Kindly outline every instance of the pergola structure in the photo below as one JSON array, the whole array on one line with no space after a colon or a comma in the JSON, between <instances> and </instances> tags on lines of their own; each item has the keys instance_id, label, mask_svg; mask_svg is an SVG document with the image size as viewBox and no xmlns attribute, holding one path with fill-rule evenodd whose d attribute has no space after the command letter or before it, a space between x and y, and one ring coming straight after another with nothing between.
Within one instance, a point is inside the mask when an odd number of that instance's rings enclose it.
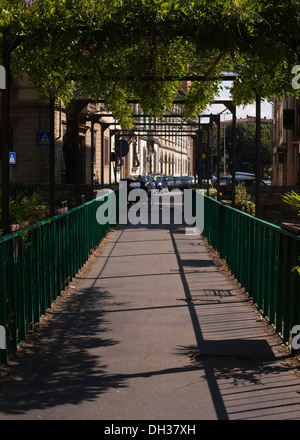
<instances>
[{"instance_id":1,"label":"pergola structure","mask_svg":"<svg viewBox=\"0 0 300 440\"><path fill-rule=\"evenodd\" d=\"M2 54L2 58L3 66L6 72L6 87L2 91L2 170L2 227L4 234L9 233L9 163L8 159L9 151L9 137L10 117L9 113L10 101L10 56L13 49L3 37ZM49 104L50 114L49 118L50 138L49 161L49 181L50 203L50 214L54 216L55 176L55 150L54 123L55 101L54 97L49 97ZM185 127L185 132L190 134L197 140L197 144L201 150L200 128L204 128L208 134L208 139L210 139L210 130L213 123L216 123L218 130L218 144L217 177L219 181L220 173L220 114L212 114L208 115L201 115L210 119L208 124L199 123L199 120L192 124L190 120L181 124L181 130ZM230 101L215 101L215 104L223 104L232 114L233 119L232 172L232 205L235 206L235 182L236 160L236 106ZM257 97L256 128L257 126L256 147L256 155L257 159L256 168L256 199L257 215L259 218L260 212L260 189L259 185L260 159L260 97ZM169 77L155 79L159 81L172 81L176 80L189 81L204 81L220 79L223 81L231 81L236 77L232 75L225 75L220 78L213 77L209 78L201 76L183 76L180 78ZM102 135L101 138L102 178L101 182L103 186L103 149L103 132L111 125L100 120L104 115L100 113L91 115L92 129L95 122L100 122ZM80 111L90 102L95 102L95 101L84 99L78 99L76 103L76 111L79 117ZM211 174L212 170L209 164L210 156L209 142L207 148L207 177ZM77 197L79 194L79 183L77 177L78 173L75 172L75 185ZM91 169L92 187L93 189L93 165L94 145L92 140L92 164ZM78 165L79 161L78 147L75 153L75 169ZM175 104L185 105L184 98L172 101ZM153 77L143 77L140 81L153 81ZM113 130L111 134L120 135L120 132ZM128 100L128 103L137 103L137 100ZM137 122L135 128L144 125ZM149 130L144 128L143 133L149 133ZM144 115L135 115L136 118ZM100 100L96 103L106 102ZM209 182L207 188L209 194ZM128 77L128 82L132 79ZM155 133L160 133L157 129Z\"/></svg>"},{"instance_id":2,"label":"pergola structure","mask_svg":"<svg viewBox=\"0 0 300 440\"><path fill-rule=\"evenodd\" d=\"M180 123L163 121L166 119L175 117L182 118L181 114L164 114L162 119L158 122L150 123L155 127L145 128L148 124L144 122L135 122L132 132L145 135L164 134L166 130L161 127L179 127L178 135L187 134L191 136L195 141L198 151L198 157L201 159L202 152L206 153L207 159L207 194L209 194L209 178L212 174L212 151L211 147L212 137L212 127L215 123L217 127L217 180L219 183L220 175L221 145L220 144L220 116L224 110L219 113L203 114L199 116L197 121L185 120ZM260 97L257 97L256 106L256 185L255 192L256 216L260 217L260 145L261 105ZM232 170L232 191L231 198L233 208L235 205L235 185L236 181L235 177L236 169L236 107L231 100L215 100L213 104L222 105L232 113ZM91 115L92 123L100 122L102 134L101 139L105 130L112 126L118 125L118 122L101 122L101 118L110 116L113 117L111 113L99 113ZM104 186L103 151L103 143L101 146L101 162L102 166L101 179L101 185ZM206 146L203 145L201 135L201 128L207 132L207 142ZM122 136L122 129L115 129L111 131L111 136ZM144 118L151 115L133 113L132 118L137 119ZM184 105L184 99L175 99L172 104ZM232 81L233 75L228 76L224 76L224 80ZM138 104L139 100L128 100L128 103L134 104ZM207 123L199 122L202 117L210 120ZM201 166L199 168L199 181L202 181ZM219 186L217 183L217 196L219 200ZM99 100L98 103L105 103L105 100ZM110 184L111 182L111 165L110 168ZM110 154L108 159L111 160ZM196 79L200 80L198 76Z\"/></svg>"},{"instance_id":3,"label":"pergola structure","mask_svg":"<svg viewBox=\"0 0 300 440\"><path fill-rule=\"evenodd\" d=\"M159 115L176 94L177 84L181 81L191 81L193 86L189 102L186 107L190 114L200 113L204 105L212 100L218 83L225 79L226 75L220 78L223 72L233 72L238 76L227 75L233 82L232 94L236 104L256 102L256 174L259 178L260 160L260 98L280 97L285 93L298 97L291 74L300 71L300 40L299 33L300 1L224 1L206 0L195 2L177 0L93 2L82 0L76 2L35 0L13 1L4 0L1 13L2 63L6 73L6 87L2 94L2 226L5 234L8 230L9 190L8 154L9 150L9 97L10 57L14 51L16 73L26 71L33 82L50 100L50 211L54 213L54 195L55 183L53 166L54 160L54 98L65 98L65 103L70 98L76 84L84 90L86 96L105 97L117 119L127 124L129 112L125 105L126 97L137 96L144 105L144 109ZM260 217L260 191L258 177L256 183L256 215ZM218 124L218 115L212 113L209 124ZM232 107L233 132L236 124L235 107ZM235 170L235 145L233 145L232 169Z\"/></svg>"}]
</instances>

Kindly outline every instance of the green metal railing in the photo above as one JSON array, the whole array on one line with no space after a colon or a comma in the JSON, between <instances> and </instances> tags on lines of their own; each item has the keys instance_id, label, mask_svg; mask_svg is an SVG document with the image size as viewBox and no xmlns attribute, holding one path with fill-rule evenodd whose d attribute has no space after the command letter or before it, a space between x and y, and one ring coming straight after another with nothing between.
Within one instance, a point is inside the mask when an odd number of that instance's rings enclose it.
<instances>
[{"instance_id":1,"label":"green metal railing","mask_svg":"<svg viewBox=\"0 0 300 440\"><path fill-rule=\"evenodd\" d=\"M113 203L113 197L118 200L118 191L100 197L73 209L63 214L56 216L25 229L0 238L0 325L6 328L6 350L1 350L1 363L5 363L25 338L27 333L35 326L68 284L88 259L91 252L105 236L112 225L108 224L101 225L97 222L96 215L99 206L103 203Z\"/></svg>"},{"instance_id":2,"label":"green metal railing","mask_svg":"<svg viewBox=\"0 0 300 440\"><path fill-rule=\"evenodd\" d=\"M26 229L0 238L0 325L6 328L7 350L1 350L1 363L5 363L46 312L87 260L91 252L105 236L112 225L108 223L103 225L99 224L96 217L97 210L102 203L116 203L116 218L118 222L118 191L101 197L48 220L40 222ZM232 272L260 310L286 343L290 344L291 330L294 325L300 325L300 277L291 270L297 264L300 253L300 238L276 226L241 212L205 196L204 201L204 235L212 246L219 251L221 259L225 259Z\"/></svg>"},{"instance_id":3,"label":"green metal railing","mask_svg":"<svg viewBox=\"0 0 300 440\"><path fill-rule=\"evenodd\" d=\"M204 205L204 229L203 234L214 248L219 251L220 259L225 259L233 274L252 299L257 307L276 330L286 344L290 345L291 339L291 330L294 325L300 325L300 276L292 271L293 266L299 265L300 247L300 237L285 231L279 227L256 218L205 196Z\"/></svg>"}]
</instances>

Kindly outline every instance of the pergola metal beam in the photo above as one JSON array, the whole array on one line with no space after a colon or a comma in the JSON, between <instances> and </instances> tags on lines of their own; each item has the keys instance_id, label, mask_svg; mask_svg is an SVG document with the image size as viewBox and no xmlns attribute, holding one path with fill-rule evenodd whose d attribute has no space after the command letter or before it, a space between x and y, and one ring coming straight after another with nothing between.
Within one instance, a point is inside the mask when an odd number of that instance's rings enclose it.
<instances>
[{"instance_id":1,"label":"pergola metal beam","mask_svg":"<svg viewBox=\"0 0 300 440\"><path fill-rule=\"evenodd\" d=\"M167 75L165 76L146 76L137 78L133 76L128 76L124 79L127 81L142 81L149 82L180 81L189 81L193 82L202 81L233 81L238 77L235 75L213 76L197 75L175 76L171 76ZM107 78L113 80L118 80L118 77Z\"/></svg>"},{"instance_id":2,"label":"pergola metal beam","mask_svg":"<svg viewBox=\"0 0 300 440\"><path fill-rule=\"evenodd\" d=\"M126 81L130 82L134 81L145 82L157 82L186 81L195 82L199 81L203 82L208 81L233 81L238 77L233 74L231 75L210 76L200 75L182 75L184 76L169 75L161 76L153 75L138 77L131 75L125 77L110 75L106 75L98 80L102 81ZM89 79L84 75L80 77L73 75L67 77L67 80L79 81Z\"/></svg>"},{"instance_id":3,"label":"pergola metal beam","mask_svg":"<svg viewBox=\"0 0 300 440\"><path fill-rule=\"evenodd\" d=\"M185 117L181 114L171 114L169 113L165 114L161 117L154 117L153 115L141 113L142 114L132 114L131 117L134 118L144 118L146 117L161 120L165 118L183 118ZM96 112L99 117L109 117L114 118L114 116L110 113L100 113ZM210 114L202 114L204 115L199 115L199 118L208 118L212 115ZM197 123L195 124L199 123L195 121L190 121L192 123ZM100 112L102 110L98 111ZM96 113L92 113L95 114L97 114Z\"/></svg>"}]
</instances>

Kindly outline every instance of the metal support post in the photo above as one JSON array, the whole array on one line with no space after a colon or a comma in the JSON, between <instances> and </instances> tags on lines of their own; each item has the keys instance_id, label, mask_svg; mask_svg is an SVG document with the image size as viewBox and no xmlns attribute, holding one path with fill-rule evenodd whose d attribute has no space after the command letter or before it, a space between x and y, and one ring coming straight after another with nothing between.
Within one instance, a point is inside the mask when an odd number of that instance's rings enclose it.
<instances>
[{"instance_id":1,"label":"metal support post","mask_svg":"<svg viewBox=\"0 0 300 440\"><path fill-rule=\"evenodd\" d=\"M10 128L10 57L9 43L6 37L5 33L3 33L2 52L2 61L6 74L6 88L2 90L2 140L1 169L2 175L1 180L2 186L1 190L2 194L1 200L2 216L1 215L3 234L9 234L9 150Z\"/></svg>"},{"instance_id":2,"label":"metal support post","mask_svg":"<svg viewBox=\"0 0 300 440\"><path fill-rule=\"evenodd\" d=\"M234 105L232 109L232 207L235 207L236 184L236 106Z\"/></svg>"},{"instance_id":3,"label":"metal support post","mask_svg":"<svg viewBox=\"0 0 300 440\"><path fill-rule=\"evenodd\" d=\"M261 167L261 98L257 94L256 99L256 176L255 195L256 217L260 218L261 216L260 189Z\"/></svg>"},{"instance_id":4,"label":"metal support post","mask_svg":"<svg viewBox=\"0 0 300 440\"><path fill-rule=\"evenodd\" d=\"M91 116L91 167L90 171L91 175L91 199L93 199L94 195L94 172L95 154L95 148L94 135L95 137L94 128L95 124L94 119L92 114Z\"/></svg>"},{"instance_id":5,"label":"metal support post","mask_svg":"<svg viewBox=\"0 0 300 440\"><path fill-rule=\"evenodd\" d=\"M111 124L105 123L100 121L101 127L101 188L104 188L104 133L106 130L110 125Z\"/></svg>"},{"instance_id":6,"label":"metal support post","mask_svg":"<svg viewBox=\"0 0 300 440\"><path fill-rule=\"evenodd\" d=\"M49 157L49 176L50 198L50 216L54 216L55 210L55 150L54 127L54 121L55 103L55 99L51 96L49 106L49 124L50 134Z\"/></svg>"},{"instance_id":7,"label":"metal support post","mask_svg":"<svg viewBox=\"0 0 300 440\"><path fill-rule=\"evenodd\" d=\"M210 133L211 135L210 130L211 118L209 124L207 124L207 141L206 166L206 173L207 195L208 197L210 193L209 189L210 189L209 185L209 180L211 175L210 164Z\"/></svg>"},{"instance_id":8,"label":"metal support post","mask_svg":"<svg viewBox=\"0 0 300 440\"><path fill-rule=\"evenodd\" d=\"M220 190L219 186L220 178L220 170L221 152L221 140L220 131L221 127L220 126L220 115L217 115L217 157L217 200L219 200L220 196Z\"/></svg>"}]
</instances>

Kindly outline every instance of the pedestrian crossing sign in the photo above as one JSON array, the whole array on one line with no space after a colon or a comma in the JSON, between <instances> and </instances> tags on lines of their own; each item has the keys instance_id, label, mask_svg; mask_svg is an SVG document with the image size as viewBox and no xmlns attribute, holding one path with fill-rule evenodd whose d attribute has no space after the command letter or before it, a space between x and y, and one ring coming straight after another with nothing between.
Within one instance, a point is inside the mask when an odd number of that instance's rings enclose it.
<instances>
[{"instance_id":1,"label":"pedestrian crossing sign","mask_svg":"<svg viewBox=\"0 0 300 440\"><path fill-rule=\"evenodd\" d=\"M16 153L14 152L9 152L9 164L16 164Z\"/></svg>"},{"instance_id":2,"label":"pedestrian crossing sign","mask_svg":"<svg viewBox=\"0 0 300 440\"><path fill-rule=\"evenodd\" d=\"M38 145L41 146L49 146L50 144L50 132L48 131L44 131L40 130L38 133Z\"/></svg>"}]
</instances>

